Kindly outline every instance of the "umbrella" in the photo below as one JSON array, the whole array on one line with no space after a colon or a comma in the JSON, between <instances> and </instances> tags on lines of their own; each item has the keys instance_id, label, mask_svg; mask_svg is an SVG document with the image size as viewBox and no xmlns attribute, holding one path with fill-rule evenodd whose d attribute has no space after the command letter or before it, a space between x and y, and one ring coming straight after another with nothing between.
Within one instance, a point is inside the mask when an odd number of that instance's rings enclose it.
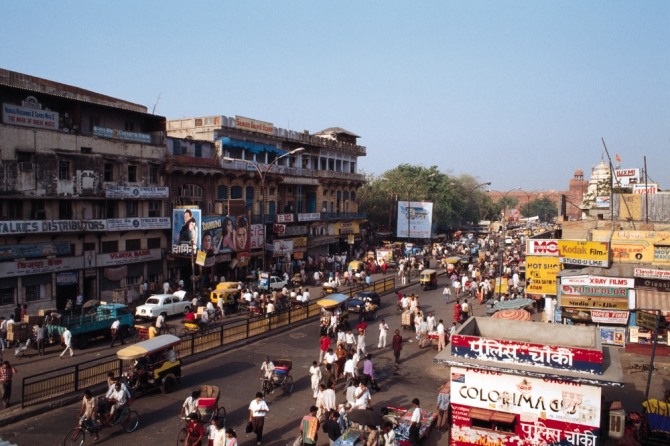
<instances>
[{"instance_id":1,"label":"umbrella","mask_svg":"<svg viewBox=\"0 0 670 446\"><path fill-rule=\"evenodd\" d=\"M353 409L347 414L347 418L350 422L368 426L381 426L384 422L382 415L371 410L363 409Z\"/></svg>"},{"instance_id":2,"label":"umbrella","mask_svg":"<svg viewBox=\"0 0 670 446\"><path fill-rule=\"evenodd\" d=\"M496 312L491 318L510 320L519 320L526 321L530 320L530 314L528 311L521 309L506 309L508 310L503 310Z\"/></svg>"}]
</instances>

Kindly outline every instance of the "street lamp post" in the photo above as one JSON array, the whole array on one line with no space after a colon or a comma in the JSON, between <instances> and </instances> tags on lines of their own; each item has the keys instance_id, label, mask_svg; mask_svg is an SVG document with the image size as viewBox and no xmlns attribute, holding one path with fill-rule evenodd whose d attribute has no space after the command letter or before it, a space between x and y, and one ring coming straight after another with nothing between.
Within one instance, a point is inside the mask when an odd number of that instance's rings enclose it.
<instances>
[{"instance_id":1,"label":"street lamp post","mask_svg":"<svg viewBox=\"0 0 670 446\"><path fill-rule=\"evenodd\" d=\"M262 260L262 270L265 271L266 267L266 231L265 218L266 196L266 177L276 163L281 159L306 150L302 147L299 147L283 154L277 157L270 163L261 168L261 164L256 161L241 159L227 157L223 157L223 161L232 162L238 161L243 162L254 167L258 174L261 185L261 206L260 213L261 223L263 226Z\"/></svg>"},{"instance_id":2,"label":"street lamp post","mask_svg":"<svg viewBox=\"0 0 670 446\"><path fill-rule=\"evenodd\" d=\"M503 203L502 222L502 242L499 248L500 252L499 264L499 277L500 283L498 289L498 299L499 301L502 294L503 278L503 261L505 248L506 232L506 206L507 208L506 200L507 196L512 192L522 190L518 187L508 191L504 193L502 199Z\"/></svg>"},{"instance_id":3,"label":"street lamp post","mask_svg":"<svg viewBox=\"0 0 670 446\"><path fill-rule=\"evenodd\" d=\"M425 179L423 178L418 178L410 187L408 190L407 211L407 227L408 225L407 232L407 243L409 243L411 238L411 225L410 221L411 209L411 195L413 188L421 181ZM431 178L437 174L432 173L425 178Z\"/></svg>"}]
</instances>

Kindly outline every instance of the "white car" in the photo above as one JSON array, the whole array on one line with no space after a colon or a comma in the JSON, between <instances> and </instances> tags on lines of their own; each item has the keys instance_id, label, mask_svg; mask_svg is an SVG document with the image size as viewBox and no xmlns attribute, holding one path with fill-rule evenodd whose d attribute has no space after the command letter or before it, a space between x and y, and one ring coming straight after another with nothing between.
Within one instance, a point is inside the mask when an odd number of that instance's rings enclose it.
<instances>
[{"instance_id":1,"label":"white car","mask_svg":"<svg viewBox=\"0 0 670 446\"><path fill-rule=\"evenodd\" d=\"M287 284L287 280L286 282L283 278L276 276L271 276L269 280L269 289L271 290L275 290L279 291L283 289Z\"/></svg>"},{"instance_id":2,"label":"white car","mask_svg":"<svg viewBox=\"0 0 670 446\"><path fill-rule=\"evenodd\" d=\"M190 310L191 302L187 300L183 300L186 294L186 291L178 291L173 294L159 294L151 295L144 304L136 308L135 317L145 319L154 319L162 313L164 317L181 314L185 315Z\"/></svg>"}]
</instances>

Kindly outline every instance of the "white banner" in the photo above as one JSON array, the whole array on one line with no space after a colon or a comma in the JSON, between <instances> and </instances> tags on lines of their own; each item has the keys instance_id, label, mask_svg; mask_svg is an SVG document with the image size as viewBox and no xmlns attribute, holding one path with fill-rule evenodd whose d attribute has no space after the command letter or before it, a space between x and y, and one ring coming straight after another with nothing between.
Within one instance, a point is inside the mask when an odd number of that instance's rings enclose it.
<instances>
[{"instance_id":1,"label":"white banner","mask_svg":"<svg viewBox=\"0 0 670 446\"><path fill-rule=\"evenodd\" d=\"M164 199L169 198L169 187L135 187L111 185L106 185L105 190L105 196L108 198L119 198L123 199L127 198L144 199Z\"/></svg>"},{"instance_id":2,"label":"white banner","mask_svg":"<svg viewBox=\"0 0 670 446\"><path fill-rule=\"evenodd\" d=\"M432 220L433 202L411 201L398 201L397 231L397 237L404 238L422 238L427 239L432 237Z\"/></svg>"},{"instance_id":3,"label":"white banner","mask_svg":"<svg viewBox=\"0 0 670 446\"><path fill-rule=\"evenodd\" d=\"M108 231L117 231L140 230L165 229L171 229L171 221L169 217L157 217L155 218L135 218L113 219L108 219L107 221Z\"/></svg>"}]
</instances>

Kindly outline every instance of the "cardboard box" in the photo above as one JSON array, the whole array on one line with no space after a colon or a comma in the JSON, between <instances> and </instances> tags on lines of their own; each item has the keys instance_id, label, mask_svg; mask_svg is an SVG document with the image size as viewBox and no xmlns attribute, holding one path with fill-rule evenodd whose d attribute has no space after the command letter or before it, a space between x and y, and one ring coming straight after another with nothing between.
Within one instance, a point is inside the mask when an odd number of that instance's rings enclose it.
<instances>
[{"instance_id":1,"label":"cardboard box","mask_svg":"<svg viewBox=\"0 0 670 446\"><path fill-rule=\"evenodd\" d=\"M57 312L57 309L53 308L55 309L41 309L38 311L38 315L41 316L45 316L53 312Z\"/></svg>"}]
</instances>

